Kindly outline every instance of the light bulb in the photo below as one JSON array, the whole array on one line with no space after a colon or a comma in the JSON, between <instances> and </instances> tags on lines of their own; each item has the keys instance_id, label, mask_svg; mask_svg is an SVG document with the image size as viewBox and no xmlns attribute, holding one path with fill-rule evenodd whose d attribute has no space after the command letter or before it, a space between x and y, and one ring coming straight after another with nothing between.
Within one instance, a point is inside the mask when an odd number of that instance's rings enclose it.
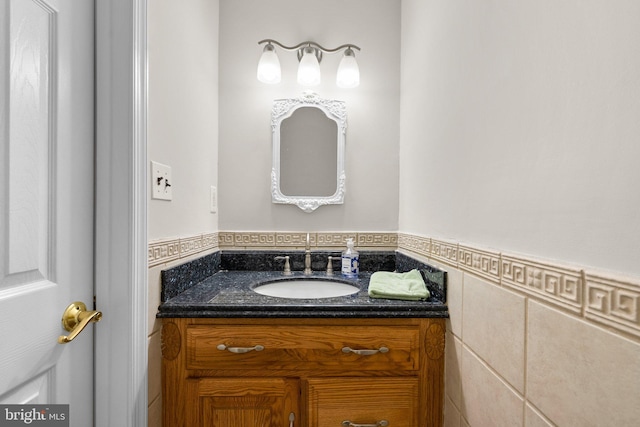
<instances>
[{"instance_id":1,"label":"light bulb","mask_svg":"<svg viewBox=\"0 0 640 427\"><path fill-rule=\"evenodd\" d=\"M269 84L275 84L281 82L281 71L279 59L272 44L268 43L264 48L263 52L260 58L257 70L257 77L259 81Z\"/></svg>"},{"instance_id":2,"label":"light bulb","mask_svg":"<svg viewBox=\"0 0 640 427\"><path fill-rule=\"evenodd\" d=\"M303 51L303 55L300 61L297 76L297 80L299 84L307 86L314 86L319 85L321 81L321 77L319 64L315 54L315 49L311 47L305 47Z\"/></svg>"},{"instance_id":3,"label":"light bulb","mask_svg":"<svg viewBox=\"0 0 640 427\"><path fill-rule=\"evenodd\" d=\"M339 65L336 77L336 83L338 87L345 88L354 88L358 86L360 82L359 68L352 49L348 48L345 52L343 57Z\"/></svg>"}]
</instances>

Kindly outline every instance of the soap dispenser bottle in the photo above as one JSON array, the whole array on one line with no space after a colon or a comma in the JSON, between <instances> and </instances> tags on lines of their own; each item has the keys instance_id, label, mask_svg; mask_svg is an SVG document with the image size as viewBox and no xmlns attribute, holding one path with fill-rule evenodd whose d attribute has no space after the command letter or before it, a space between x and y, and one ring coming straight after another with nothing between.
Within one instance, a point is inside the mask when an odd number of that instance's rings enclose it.
<instances>
[{"instance_id":1,"label":"soap dispenser bottle","mask_svg":"<svg viewBox=\"0 0 640 427\"><path fill-rule=\"evenodd\" d=\"M347 249L342 252L341 263L341 269L342 275L346 277L353 278L357 277L359 272L359 254L354 248L354 244L353 239L349 238L347 241Z\"/></svg>"}]
</instances>

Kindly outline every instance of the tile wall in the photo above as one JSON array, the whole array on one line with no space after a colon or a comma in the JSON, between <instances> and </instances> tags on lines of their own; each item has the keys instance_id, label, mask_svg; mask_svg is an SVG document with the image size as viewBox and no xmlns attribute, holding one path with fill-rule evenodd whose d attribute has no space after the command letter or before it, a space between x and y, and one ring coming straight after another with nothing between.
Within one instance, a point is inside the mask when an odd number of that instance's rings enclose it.
<instances>
[{"instance_id":1,"label":"tile wall","mask_svg":"<svg viewBox=\"0 0 640 427\"><path fill-rule=\"evenodd\" d=\"M640 415L640 278L620 277L607 273L468 246L458 243L399 233L398 246L402 251L448 271L448 303L450 315L447 334L445 385L445 426L468 426L636 426Z\"/></svg>"},{"instance_id":2,"label":"tile wall","mask_svg":"<svg viewBox=\"0 0 640 427\"><path fill-rule=\"evenodd\" d=\"M218 250L218 233L213 233L177 238L166 239L149 242L148 251L148 285L149 289L148 350L148 426L162 427L161 376L161 356L160 323L155 317L160 301L160 274L162 270L173 267L214 252Z\"/></svg>"},{"instance_id":3,"label":"tile wall","mask_svg":"<svg viewBox=\"0 0 640 427\"><path fill-rule=\"evenodd\" d=\"M640 280L553 262L494 251L463 244L404 233L312 232L310 238L312 249L334 249L344 247L347 238L353 238L358 248L372 250L398 250L448 271L448 301L450 316L447 333L445 387L445 426L619 426L634 425L640 417L640 313ZM149 242L149 425L161 426L160 371L160 335L155 313L160 300L160 271L221 249L303 249L306 243L306 232L220 232L215 233Z\"/></svg>"}]
</instances>

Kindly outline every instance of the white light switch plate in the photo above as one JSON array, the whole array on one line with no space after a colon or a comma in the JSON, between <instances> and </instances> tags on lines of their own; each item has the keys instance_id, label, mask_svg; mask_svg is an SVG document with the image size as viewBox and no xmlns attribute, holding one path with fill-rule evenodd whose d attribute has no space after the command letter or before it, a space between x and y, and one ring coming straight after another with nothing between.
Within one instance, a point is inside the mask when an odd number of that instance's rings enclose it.
<instances>
[{"instance_id":1,"label":"white light switch plate","mask_svg":"<svg viewBox=\"0 0 640 427\"><path fill-rule=\"evenodd\" d=\"M152 199L168 200L172 200L172 190L173 182L171 174L171 167L163 164L152 161L151 164L151 175Z\"/></svg>"}]
</instances>

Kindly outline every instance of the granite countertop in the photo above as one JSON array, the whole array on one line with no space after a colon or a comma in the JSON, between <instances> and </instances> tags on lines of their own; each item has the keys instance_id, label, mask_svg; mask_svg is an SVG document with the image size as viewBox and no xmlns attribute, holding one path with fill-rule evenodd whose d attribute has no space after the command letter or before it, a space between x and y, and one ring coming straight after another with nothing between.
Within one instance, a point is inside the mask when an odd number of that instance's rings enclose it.
<instances>
[{"instance_id":1,"label":"granite countertop","mask_svg":"<svg viewBox=\"0 0 640 427\"><path fill-rule=\"evenodd\" d=\"M185 289L174 295L165 293L157 317L162 318L188 317L205 318L230 318L291 317L318 318L353 317L369 318L448 317L448 309L437 289L433 289L427 279L427 284L432 296L424 301L412 301L372 298L368 296L368 285L371 272L361 272L357 279L349 279L337 274L329 277L323 272L314 271L312 275L306 276L297 270L290 276L283 275L282 271L255 271L218 269L203 279L191 284ZM295 299L266 296L254 292L252 288L262 283L278 280L302 279L328 279L350 283L360 288L356 294L338 297L309 299Z\"/></svg>"},{"instance_id":2,"label":"granite countertop","mask_svg":"<svg viewBox=\"0 0 640 427\"><path fill-rule=\"evenodd\" d=\"M361 272L356 279L347 279L338 272L328 278L325 271L328 255L341 255L328 252L312 252L313 275L305 276L301 271L304 266L304 252L289 252L293 274L287 277L282 273L282 261L274 261L280 252L225 251L214 253L172 268L162 271L162 303L158 309L157 317L220 317L224 318L239 317L304 317L308 318L335 317L382 317L386 318L401 317L449 317L446 301L446 272L397 252L361 252L360 259ZM276 280L302 279L329 279L351 283L360 289L357 293L341 297L304 299L279 298L259 294L251 290L257 285ZM409 301L375 298L371 298L368 293L369 279L373 271L408 271L415 268L420 270L431 295L426 301Z\"/></svg>"}]
</instances>

